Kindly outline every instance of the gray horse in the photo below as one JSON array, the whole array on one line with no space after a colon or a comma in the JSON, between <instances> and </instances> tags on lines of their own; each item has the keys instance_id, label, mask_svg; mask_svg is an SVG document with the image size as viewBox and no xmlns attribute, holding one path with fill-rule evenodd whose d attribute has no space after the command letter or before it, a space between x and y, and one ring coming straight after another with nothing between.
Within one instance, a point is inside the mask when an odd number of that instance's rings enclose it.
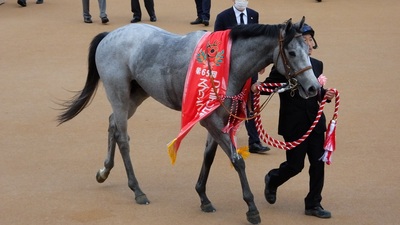
<instances>
[{"instance_id":1,"label":"gray horse","mask_svg":"<svg viewBox=\"0 0 400 225\"><path fill-rule=\"evenodd\" d=\"M114 165L114 156L117 143L123 159L128 179L128 186L135 194L135 199L138 204L149 204L148 198L141 189L135 176L130 157L129 137L127 132L128 122L142 102L150 96L169 108L176 110L181 110L185 80L191 57L198 42L206 31L197 31L182 35L173 34L156 27L144 24L132 24L120 28L108 33L99 33L91 42L88 59L88 73L86 83L83 89L69 101L62 103L63 111L57 118L61 124L75 117L88 105L95 94L99 81L102 81L109 101L112 107L112 113L109 118L108 139L108 153L104 163L104 167L97 172L96 179L100 184L105 181ZM315 96L320 88L319 84L311 69L307 46L299 32L304 22L304 17L300 22L293 24L291 19L282 24L270 25L251 25L237 26L231 30L230 37L232 43L230 61L230 72L226 96L234 96L239 94L246 81L254 74L273 63L281 73L293 82L297 83L297 88L303 98ZM222 131L228 120L230 114L221 106L199 122L208 130L208 134L202 167L195 188L201 200L201 209L205 212L214 212L215 209L206 195L206 184L218 145L223 149L239 176L244 200L248 204L247 220L253 224L259 224L261 220L245 172L245 163L242 157L237 152L228 134ZM229 107L233 102L229 97L222 103Z\"/></svg>"}]
</instances>

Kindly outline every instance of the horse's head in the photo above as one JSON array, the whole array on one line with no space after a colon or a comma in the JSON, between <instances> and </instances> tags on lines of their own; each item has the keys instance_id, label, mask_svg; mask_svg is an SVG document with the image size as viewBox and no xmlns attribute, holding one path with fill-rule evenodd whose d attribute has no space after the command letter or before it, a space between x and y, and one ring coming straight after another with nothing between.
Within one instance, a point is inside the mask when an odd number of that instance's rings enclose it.
<instances>
[{"instance_id":1,"label":"horse's head","mask_svg":"<svg viewBox=\"0 0 400 225\"><path fill-rule=\"evenodd\" d=\"M310 60L308 47L301 34L300 30L304 23L305 19L304 16L299 23L293 24L290 18L282 27L279 36L279 45L274 52L274 65L280 73L285 75L286 79L292 84L297 84L300 96L305 99L316 95L320 89L320 85L312 69Z\"/></svg>"}]
</instances>

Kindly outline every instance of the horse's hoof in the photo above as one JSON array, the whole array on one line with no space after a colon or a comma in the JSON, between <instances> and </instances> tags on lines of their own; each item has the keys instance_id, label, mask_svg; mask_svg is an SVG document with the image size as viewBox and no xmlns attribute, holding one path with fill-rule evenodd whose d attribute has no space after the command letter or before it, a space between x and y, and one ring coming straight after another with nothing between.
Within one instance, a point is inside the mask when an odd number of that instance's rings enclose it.
<instances>
[{"instance_id":1,"label":"horse's hoof","mask_svg":"<svg viewBox=\"0 0 400 225\"><path fill-rule=\"evenodd\" d=\"M204 212L211 213L209 212L214 212L217 210L211 205L213 204L209 203L207 204L202 204L201 206L201 210Z\"/></svg>"},{"instance_id":2,"label":"horse's hoof","mask_svg":"<svg viewBox=\"0 0 400 225\"><path fill-rule=\"evenodd\" d=\"M150 202L145 194L138 196L135 197L135 200L137 204L146 205L150 204Z\"/></svg>"},{"instance_id":3,"label":"horse's hoof","mask_svg":"<svg viewBox=\"0 0 400 225\"><path fill-rule=\"evenodd\" d=\"M102 183L108 178L109 172L104 172L105 169L103 169L105 168L101 169L97 172L96 177L96 179L98 183Z\"/></svg>"},{"instance_id":4,"label":"horse's hoof","mask_svg":"<svg viewBox=\"0 0 400 225\"><path fill-rule=\"evenodd\" d=\"M260 224L261 222L261 216L260 218L259 213L257 210L255 211L250 212L250 211L246 213L247 217L247 220L252 224Z\"/></svg>"}]
</instances>

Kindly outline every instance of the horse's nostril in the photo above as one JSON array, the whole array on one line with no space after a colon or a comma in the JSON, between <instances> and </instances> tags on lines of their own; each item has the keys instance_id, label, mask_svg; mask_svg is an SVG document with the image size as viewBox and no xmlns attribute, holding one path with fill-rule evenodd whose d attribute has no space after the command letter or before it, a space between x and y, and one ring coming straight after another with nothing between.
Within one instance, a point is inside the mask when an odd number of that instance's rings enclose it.
<instances>
[{"instance_id":1,"label":"horse's nostril","mask_svg":"<svg viewBox=\"0 0 400 225\"><path fill-rule=\"evenodd\" d=\"M309 86L308 92L311 96L316 94L317 92L317 88L313 86L311 86L310 88Z\"/></svg>"}]
</instances>

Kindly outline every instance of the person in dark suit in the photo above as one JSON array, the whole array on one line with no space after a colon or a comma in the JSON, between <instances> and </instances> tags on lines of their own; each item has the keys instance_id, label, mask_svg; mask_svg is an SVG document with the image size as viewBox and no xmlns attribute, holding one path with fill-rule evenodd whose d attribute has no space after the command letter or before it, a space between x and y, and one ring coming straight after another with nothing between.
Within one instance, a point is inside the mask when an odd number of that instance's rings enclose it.
<instances>
[{"instance_id":1,"label":"person in dark suit","mask_svg":"<svg viewBox=\"0 0 400 225\"><path fill-rule=\"evenodd\" d=\"M193 21L189 23L192 25L202 24L205 26L209 26L210 14L211 4L211 0L195 0L197 14L197 18Z\"/></svg>"},{"instance_id":2,"label":"person in dark suit","mask_svg":"<svg viewBox=\"0 0 400 225\"><path fill-rule=\"evenodd\" d=\"M249 1L245 0L233 0L234 5L218 14L214 26L214 31L219 31L233 28L235 26L242 24L258 24L259 20L259 13L256 11L247 7ZM245 121L246 129L249 137L248 141L249 147L249 151L252 153L263 153L271 149L270 148L262 145L256 128L254 119ZM248 108L247 106L247 114L252 116L254 108L252 103L253 97L253 92L248 100L251 101ZM258 74L254 74L252 77L252 84L258 81Z\"/></svg>"},{"instance_id":3,"label":"person in dark suit","mask_svg":"<svg viewBox=\"0 0 400 225\"><path fill-rule=\"evenodd\" d=\"M296 147L291 150L286 150L286 161L280 164L279 168L273 169L268 172L265 177L265 190L264 192L266 200L271 204L275 204L277 188L294 176L301 172L304 167L305 156L307 155L310 164L309 171L309 192L305 198L305 214L322 218L330 218L332 214L328 211L323 209L321 205L322 196L321 195L324 183L324 162L320 159L324 153L323 145L325 140L326 122L325 116L323 113L319 121L306 140ZM284 140L288 142L297 140L305 134L312 124L316 117L319 109L319 103L326 94L329 102L334 96L334 92L330 90L328 91L321 86L320 94L314 97L303 99L296 90L294 96L288 91L279 94L280 104L278 134L283 136ZM317 48L317 44L314 38L315 31L309 26L305 24L302 29L303 38L309 46L309 55L311 55L312 51ZM286 79L273 67L269 75L264 82L286 82ZM312 69L317 78L323 74L323 62L311 57ZM256 84L252 86L252 90L256 91Z\"/></svg>"},{"instance_id":4,"label":"person in dark suit","mask_svg":"<svg viewBox=\"0 0 400 225\"><path fill-rule=\"evenodd\" d=\"M243 24L258 24L259 22L259 13L256 11L252 9L247 7L249 1L245 0L233 0L233 6L223 11L217 15L214 26L214 31L217 31L229 29L233 28L233 27L241 24L240 18L241 13L243 13Z\"/></svg>"},{"instance_id":5,"label":"person in dark suit","mask_svg":"<svg viewBox=\"0 0 400 225\"><path fill-rule=\"evenodd\" d=\"M141 21L142 16L141 9L140 5L139 0L131 0L131 10L133 14L133 18L131 21L131 23L136 23ZM149 15L151 23L152 22L156 22L157 20L157 19L154 8L154 0L144 0L145 7Z\"/></svg>"}]
</instances>

